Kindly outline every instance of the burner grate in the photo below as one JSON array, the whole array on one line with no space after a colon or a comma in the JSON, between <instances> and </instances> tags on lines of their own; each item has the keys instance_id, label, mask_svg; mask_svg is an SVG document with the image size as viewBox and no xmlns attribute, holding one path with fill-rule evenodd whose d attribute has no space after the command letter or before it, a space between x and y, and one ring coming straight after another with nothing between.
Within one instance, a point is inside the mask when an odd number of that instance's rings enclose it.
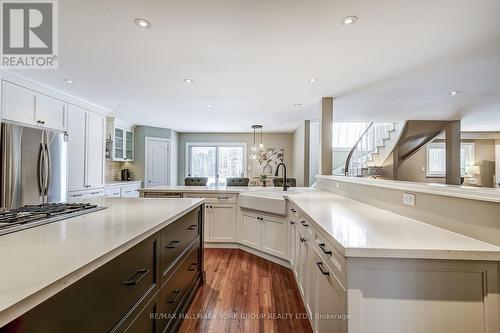
<instances>
[{"instance_id":1,"label":"burner grate","mask_svg":"<svg viewBox=\"0 0 500 333\"><path fill-rule=\"evenodd\" d=\"M98 210L105 208L88 203L53 203L49 204L29 205L8 211L0 212L0 235L28 228L33 226L40 225L83 214Z\"/></svg>"}]
</instances>

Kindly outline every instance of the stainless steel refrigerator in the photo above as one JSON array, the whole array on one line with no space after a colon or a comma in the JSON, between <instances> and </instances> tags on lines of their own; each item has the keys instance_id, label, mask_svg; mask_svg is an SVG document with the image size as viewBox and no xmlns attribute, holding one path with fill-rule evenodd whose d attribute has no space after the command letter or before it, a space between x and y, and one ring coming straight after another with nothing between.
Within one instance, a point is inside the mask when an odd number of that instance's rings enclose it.
<instances>
[{"instance_id":1,"label":"stainless steel refrigerator","mask_svg":"<svg viewBox=\"0 0 500 333\"><path fill-rule=\"evenodd\" d=\"M1 183L0 202L1 207L5 209L14 209L25 205L63 202L67 201L67 139L64 133L39 128L35 128L2 122L1 129L1 171L0 185Z\"/></svg>"}]
</instances>

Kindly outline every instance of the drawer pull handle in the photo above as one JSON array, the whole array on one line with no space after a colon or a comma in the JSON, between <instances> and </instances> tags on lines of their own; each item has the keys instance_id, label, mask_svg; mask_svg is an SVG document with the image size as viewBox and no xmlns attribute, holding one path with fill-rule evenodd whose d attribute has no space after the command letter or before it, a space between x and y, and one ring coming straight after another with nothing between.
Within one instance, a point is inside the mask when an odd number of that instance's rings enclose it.
<instances>
[{"instance_id":1,"label":"drawer pull handle","mask_svg":"<svg viewBox=\"0 0 500 333\"><path fill-rule=\"evenodd\" d=\"M84 195L80 194L73 194L75 195L71 195L71 197L81 197Z\"/></svg>"},{"instance_id":2,"label":"drawer pull handle","mask_svg":"<svg viewBox=\"0 0 500 333\"><path fill-rule=\"evenodd\" d=\"M322 262L316 262L316 264L320 271L323 275L328 276L330 275L330 273L324 269L323 264Z\"/></svg>"},{"instance_id":3,"label":"drawer pull handle","mask_svg":"<svg viewBox=\"0 0 500 333\"><path fill-rule=\"evenodd\" d=\"M174 296L174 297L169 300L168 299L166 303L171 304L173 304L177 302L179 297L180 297L181 293L181 291L179 290L175 290L171 293L176 296Z\"/></svg>"},{"instance_id":4,"label":"drawer pull handle","mask_svg":"<svg viewBox=\"0 0 500 333\"><path fill-rule=\"evenodd\" d=\"M229 197L218 197L218 200L229 200Z\"/></svg>"},{"instance_id":5,"label":"drawer pull handle","mask_svg":"<svg viewBox=\"0 0 500 333\"><path fill-rule=\"evenodd\" d=\"M145 269L140 269L132 275L132 277L122 283L128 286L133 286L138 284L141 279L149 273L149 270Z\"/></svg>"},{"instance_id":6,"label":"drawer pull handle","mask_svg":"<svg viewBox=\"0 0 500 333\"><path fill-rule=\"evenodd\" d=\"M45 121L39 120L37 120L37 123L43 125L45 124Z\"/></svg>"},{"instance_id":7,"label":"drawer pull handle","mask_svg":"<svg viewBox=\"0 0 500 333\"><path fill-rule=\"evenodd\" d=\"M307 240L306 239L302 237L300 237L300 242L303 243Z\"/></svg>"},{"instance_id":8,"label":"drawer pull handle","mask_svg":"<svg viewBox=\"0 0 500 333\"><path fill-rule=\"evenodd\" d=\"M188 227L188 231L189 230L193 231L197 229L198 225L194 224L196 225L190 225L192 226Z\"/></svg>"},{"instance_id":9,"label":"drawer pull handle","mask_svg":"<svg viewBox=\"0 0 500 333\"><path fill-rule=\"evenodd\" d=\"M182 242L180 241L172 241L168 246L167 244L166 249L174 249Z\"/></svg>"},{"instance_id":10,"label":"drawer pull handle","mask_svg":"<svg viewBox=\"0 0 500 333\"><path fill-rule=\"evenodd\" d=\"M294 213L296 213L296 210L292 208L291 211Z\"/></svg>"},{"instance_id":11,"label":"drawer pull handle","mask_svg":"<svg viewBox=\"0 0 500 333\"><path fill-rule=\"evenodd\" d=\"M302 220L300 221L301 223L304 227L308 227L310 225L305 222L307 221Z\"/></svg>"},{"instance_id":12,"label":"drawer pull handle","mask_svg":"<svg viewBox=\"0 0 500 333\"><path fill-rule=\"evenodd\" d=\"M198 265L198 263L192 263L189 269L187 270L190 271L195 271Z\"/></svg>"},{"instance_id":13,"label":"drawer pull handle","mask_svg":"<svg viewBox=\"0 0 500 333\"><path fill-rule=\"evenodd\" d=\"M328 255L332 255L333 254L331 250L327 250L325 246L325 243L320 243L319 246L322 251L326 254Z\"/></svg>"},{"instance_id":14,"label":"drawer pull handle","mask_svg":"<svg viewBox=\"0 0 500 333\"><path fill-rule=\"evenodd\" d=\"M295 225L295 222L291 220L290 219L290 224L293 225Z\"/></svg>"}]
</instances>

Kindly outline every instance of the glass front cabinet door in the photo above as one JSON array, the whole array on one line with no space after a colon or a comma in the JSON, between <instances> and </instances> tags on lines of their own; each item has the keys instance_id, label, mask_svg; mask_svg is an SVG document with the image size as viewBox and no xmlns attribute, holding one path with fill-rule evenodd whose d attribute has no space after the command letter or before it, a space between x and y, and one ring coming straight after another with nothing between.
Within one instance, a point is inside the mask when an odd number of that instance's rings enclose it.
<instances>
[{"instance_id":1,"label":"glass front cabinet door","mask_svg":"<svg viewBox=\"0 0 500 333\"><path fill-rule=\"evenodd\" d=\"M125 155L125 159L128 161L132 161L134 158L134 132L130 131L126 131L126 143L125 148L126 146Z\"/></svg>"},{"instance_id":2,"label":"glass front cabinet door","mask_svg":"<svg viewBox=\"0 0 500 333\"><path fill-rule=\"evenodd\" d=\"M115 141L114 148L114 159L119 160L125 159L124 158L124 132L123 130L119 128L115 128L114 133L114 143Z\"/></svg>"}]
</instances>

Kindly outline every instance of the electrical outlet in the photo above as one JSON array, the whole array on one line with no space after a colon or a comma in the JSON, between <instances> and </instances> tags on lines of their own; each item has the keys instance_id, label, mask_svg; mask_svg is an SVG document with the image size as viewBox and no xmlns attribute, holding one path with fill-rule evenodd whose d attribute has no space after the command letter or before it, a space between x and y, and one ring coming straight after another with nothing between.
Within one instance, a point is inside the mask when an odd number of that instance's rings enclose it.
<instances>
[{"instance_id":1,"label":"electrical outlet","mask_svg":"<svg viewBox=\"0 0 500 333\"><path fill-rule=\"evenodd\" d=\"M337 190L340 189L340 184L341 183L337 182L335 184Z\"/></svg>"},{"instance_id":2,"label":"electrical outlet","mask_svg":"<svg viewBox=\"0 0 500 333\"><path fill-rule=\"evenodd\" d=\"M405 193L403 196L403 202L405 205L414 206L415 206L415 196L416 195L412 194Z\"/></svg>"}]
</instances>

